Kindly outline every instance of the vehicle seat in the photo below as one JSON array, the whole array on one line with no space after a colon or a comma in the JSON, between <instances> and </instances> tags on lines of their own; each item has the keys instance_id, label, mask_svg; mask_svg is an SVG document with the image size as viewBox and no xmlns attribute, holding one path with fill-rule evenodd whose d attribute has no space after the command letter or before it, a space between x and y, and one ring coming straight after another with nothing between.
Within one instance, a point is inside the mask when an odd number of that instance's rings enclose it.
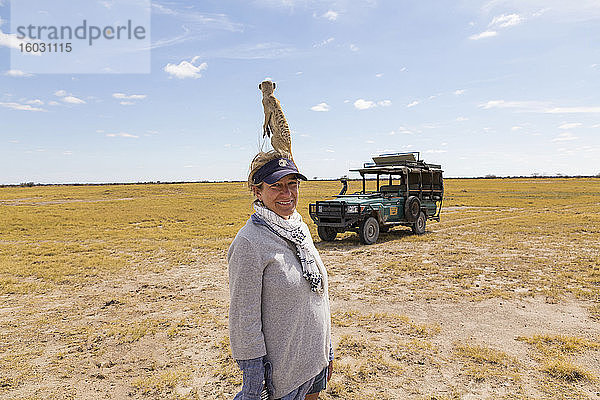
<instances>
[{"instance_id":1,"label":"vehicle seat","mask_svg":"<svg viewBox=\"0 0 600 400\"><path fill-rule=\"evenodd\" d=\"M381 185L379 190L381 193L388 194L398 194L402 187L401 185L383 185L382 187Z\"/></svg>"}]
</instances>

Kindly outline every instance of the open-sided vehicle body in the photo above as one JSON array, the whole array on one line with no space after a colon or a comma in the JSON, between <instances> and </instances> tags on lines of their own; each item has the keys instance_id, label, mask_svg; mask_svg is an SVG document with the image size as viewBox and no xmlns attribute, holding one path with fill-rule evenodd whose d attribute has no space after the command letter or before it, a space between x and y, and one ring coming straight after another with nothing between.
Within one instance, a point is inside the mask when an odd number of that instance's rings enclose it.
<instances>
[{"instance_id":1,"label":"open-sided vehicle body","mask_svg":"<svg viewBox=\"0 0 600 400\"><path fill-rule=\"evenodd\" d=\"M440 165L426 163L419 159L419 152L385 154L373 157L373 163L365 163L363 168L351 170L360 174L362 178L362 191L346 195L344 190L332 200L318 201L309 205L310 216L317 225L320 238L326 241L333 241L337 234L346 231L354 231L358 233L362 243L369 244L375 243L381 231L386 231L393 226L410 226L415 234L424 234L427 220L439 220L444 191L442 171ZM376 191L366 191L366 179L376 179Z\"/></svg>"}]
</instances>

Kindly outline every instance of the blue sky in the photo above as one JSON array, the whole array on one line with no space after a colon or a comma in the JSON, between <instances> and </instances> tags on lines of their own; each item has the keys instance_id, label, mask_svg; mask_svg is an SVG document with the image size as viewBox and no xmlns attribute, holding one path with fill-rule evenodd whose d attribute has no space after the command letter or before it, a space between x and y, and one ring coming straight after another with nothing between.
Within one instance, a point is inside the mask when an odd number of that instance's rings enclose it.
<instances>
[{"instance_id":1,"label":"blue sky","mask_svg":"<svg viewBox=\"0 0 600 400\"><path fill-rule=\"evenodd\" d=\"M10 68L10 48L19 44L11 27L11 1L0 0L0 184L12 184L30 181L44 183L228 180L244 180L252 157L263 144L261 129L263 114L258 84L267 77L278 83L276 91L292 130L294 157L303 173L310 177L340 177L380 152L419 151L425 160L442 165L448 177L495 175L568 174L594 175L600 173L600 1L567 2L563 0L421 1L343 0L151 1L151 74L42 74Z\"/></svg>"}]
</instances>

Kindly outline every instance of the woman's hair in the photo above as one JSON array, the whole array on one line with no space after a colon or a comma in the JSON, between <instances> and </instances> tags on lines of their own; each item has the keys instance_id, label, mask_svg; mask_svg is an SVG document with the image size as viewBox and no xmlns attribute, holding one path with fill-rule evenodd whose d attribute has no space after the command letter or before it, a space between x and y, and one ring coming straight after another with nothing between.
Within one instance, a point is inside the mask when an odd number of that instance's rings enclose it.
<instances>
[{"instance_id":1,"label":"woman's hair","mask_svg":"<svg viewBox=\"0 0 600 400\"><path fill-rule=\"evenodd\" d=\"M260 187L262 183L255 184L253 181L254 174L263 166L270 161L279 158L284 157L283 155L275 150L271 150L267 152L259 152L254 158L251 162L250 167L250 171L248 177L248 186L251 191L253 187Z\"/></svg>"}]
</instances>

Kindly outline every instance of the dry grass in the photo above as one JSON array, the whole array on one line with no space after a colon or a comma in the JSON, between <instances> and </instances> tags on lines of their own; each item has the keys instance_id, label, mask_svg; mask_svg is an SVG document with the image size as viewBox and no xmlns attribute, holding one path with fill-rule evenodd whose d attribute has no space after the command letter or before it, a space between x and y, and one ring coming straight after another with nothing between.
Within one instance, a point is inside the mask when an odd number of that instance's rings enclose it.
<instances>
[{"instance_id":1,"label":"dry grass","mask_svg":"<svg viewBox=\"0 0 600 400\"><path fill-rule=\"evenodd\" d=\"M545 179L487 180L448 180L441 223L429 223L426 236L412 236L407 229L393 229L372 246L360 246L356 235L348 232L332 243L317 243L330 273L336 357L334 377L322 399L458 399L468 395L478 398L532 399L597 398L599 340L597 327L600 303L600 179ZM244 183L5 188L0 193L0 238L0 399L74 398L116 398L231 399L242 379L227 344L227 274L224 256L230 241L252 212L250 196ZM493 301L498 312L510 306L517 316L522 304L546 304L546 311L574 304L583 314L579 317L587 333L578 333L578 327L531 328L507 350L481 331L475 342L459 327L473 316L467 313L449 323L433 310L463 310ZM338 182L307 182L302 185L299 209L316 239L316 230L307 214L308 203L340 191ZM351 182L350 191L359 190L359 182Z\"/></svg>"},{"instance_id":2,"label":"dry grass","mask_svg":"<svg viewBox=\"0 0 600 400\"><path fill-rule=\"evenodd\" d=\"M517 339L534 346L536 353L534 357L539 364L539 369L547 375L543 387L546 392L552 393L567 390L574 393L579 392L577 385L582 382L586 382L593 385L598 381L598 377L589 369L574 362L572 356L593 350L600 349L600 343L583 338L560 335L546 335L535 335L532 337L520 337Z\"/></svg>"}]
</instances>

